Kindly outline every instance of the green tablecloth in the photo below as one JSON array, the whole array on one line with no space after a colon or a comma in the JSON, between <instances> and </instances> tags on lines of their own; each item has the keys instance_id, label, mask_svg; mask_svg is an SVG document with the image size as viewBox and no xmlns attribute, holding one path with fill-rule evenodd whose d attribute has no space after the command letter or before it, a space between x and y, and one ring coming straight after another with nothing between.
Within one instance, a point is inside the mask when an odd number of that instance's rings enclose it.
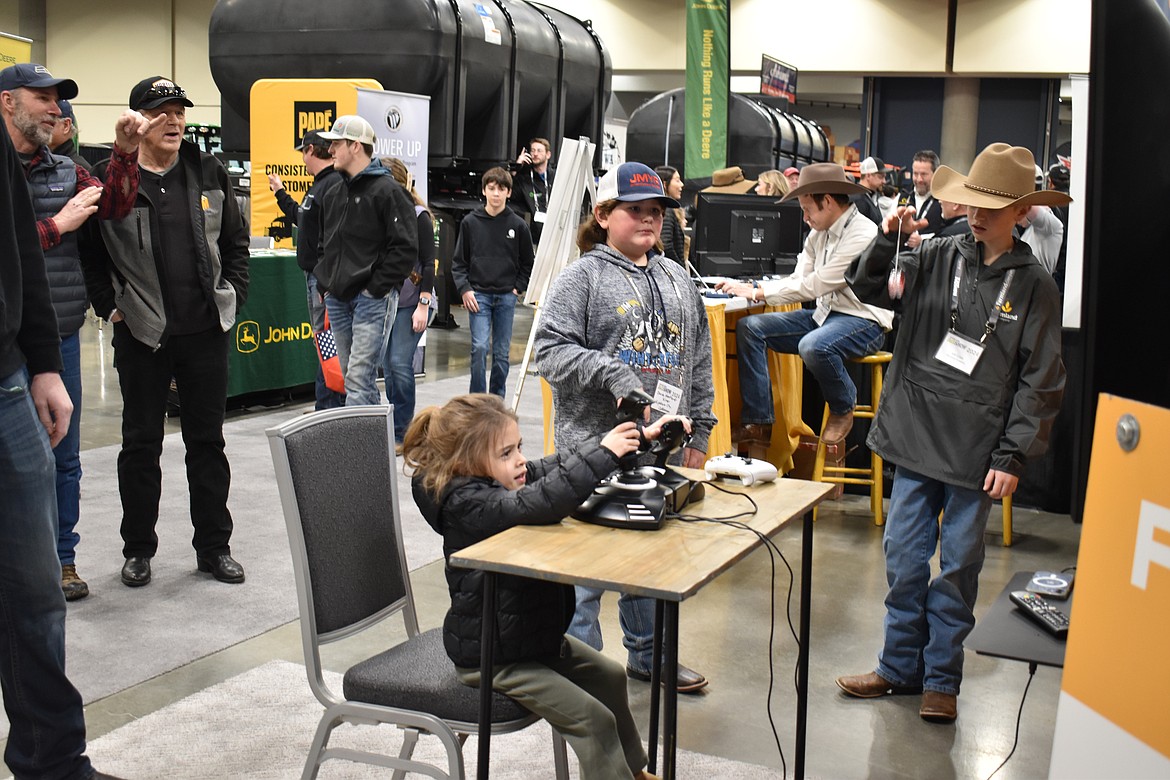
<instances>
[{"instance_id":1,"label":"green tablecloth","mask_svg":"<svg viewBox=\"0 0 1170 780\"><path fill-rule=\"evenodd\" d=\"M314 383L318 362L314 339L308 317L305 276L296 263L295 254L285 249L251 254L248 301L239 313L229 348L228 397L259 391L285 388Z\"/></svg>"}]
</instances>

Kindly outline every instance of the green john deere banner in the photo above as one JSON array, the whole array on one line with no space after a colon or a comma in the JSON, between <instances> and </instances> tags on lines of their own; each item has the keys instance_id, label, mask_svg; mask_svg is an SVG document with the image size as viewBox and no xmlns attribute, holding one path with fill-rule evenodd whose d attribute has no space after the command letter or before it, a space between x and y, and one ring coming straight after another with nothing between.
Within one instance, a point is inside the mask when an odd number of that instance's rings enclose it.
<instances>
[{"instance_id":1,"label":"green john deere banner","mask_svg":"<svg viewBox=\"0 0 1170 780\"><path fill-rule=\"evenodd\" d=\"M685 104L686 117L685 138L685 179L709 177L713 171L727 167L727 119L729 92L730 23L729 0L687 0L686 34L687 38Z\"/></svg>"}]
</instances>

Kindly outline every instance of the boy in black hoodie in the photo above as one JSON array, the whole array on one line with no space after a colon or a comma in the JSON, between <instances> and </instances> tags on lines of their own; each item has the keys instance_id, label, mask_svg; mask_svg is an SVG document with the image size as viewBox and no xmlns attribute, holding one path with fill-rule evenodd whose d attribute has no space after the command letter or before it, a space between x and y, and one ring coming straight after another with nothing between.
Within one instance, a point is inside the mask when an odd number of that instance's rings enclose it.
<instances>
[{"instance_id":1,"label":"boy in black hoodie","mask_svg":"<svg viewBox=\"0 0 1170 780\"><path fill-rule=\"evenodd\" d=\"M511 175L502 167L493 167L482 176L482 187L486 202L485 207L472 212L461 222L453 259L452 276L468 312L472 339L470 392L488 392L486 366L489 337L491 341L492 363L490 392L504 398L509 367L509 353L516 300L526 290L533 264L534 254L531 234L525 222L506 206L512 187Z\"/></svg>"}]
</instances>

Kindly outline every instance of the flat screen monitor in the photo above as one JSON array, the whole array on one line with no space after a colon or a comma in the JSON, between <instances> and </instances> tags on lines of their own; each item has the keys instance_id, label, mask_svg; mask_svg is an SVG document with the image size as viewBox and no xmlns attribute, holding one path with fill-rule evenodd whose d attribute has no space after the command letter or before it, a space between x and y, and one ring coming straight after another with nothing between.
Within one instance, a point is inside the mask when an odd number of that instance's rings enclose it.
<instances>
[{"instance_id":1,"label":"flat screen monitor","mask_svg":"<svg viewBox=\"0 0 1170 780\"><path fill-rule=\"evenodd\" d=\"M803 244L805 229L802 213L797 202L780 203L779 199L748 194L735 194L700 192L698 196L691 261L703 276L756 277L768 274L786 274L792 271Z\"/></svg>"}]
</instances>

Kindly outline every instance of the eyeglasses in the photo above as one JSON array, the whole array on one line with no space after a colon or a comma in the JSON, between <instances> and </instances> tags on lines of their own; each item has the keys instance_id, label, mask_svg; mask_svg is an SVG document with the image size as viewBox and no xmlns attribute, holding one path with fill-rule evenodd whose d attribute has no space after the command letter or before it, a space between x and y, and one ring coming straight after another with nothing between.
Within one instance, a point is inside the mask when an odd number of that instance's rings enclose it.
<instances>
[{"instance_id":1,"label":"eyeglasses","mask_svg":"<svg viewBox=\"0 0 1170 780\"><path fill-rule=\"evenodd\" d=\"M173 84L166 86L155 84L148 89L144 96L144 100L153 100L161 98L170 99L187 99L187 94L183 88Z\"/></svg>"}]
</instances>

